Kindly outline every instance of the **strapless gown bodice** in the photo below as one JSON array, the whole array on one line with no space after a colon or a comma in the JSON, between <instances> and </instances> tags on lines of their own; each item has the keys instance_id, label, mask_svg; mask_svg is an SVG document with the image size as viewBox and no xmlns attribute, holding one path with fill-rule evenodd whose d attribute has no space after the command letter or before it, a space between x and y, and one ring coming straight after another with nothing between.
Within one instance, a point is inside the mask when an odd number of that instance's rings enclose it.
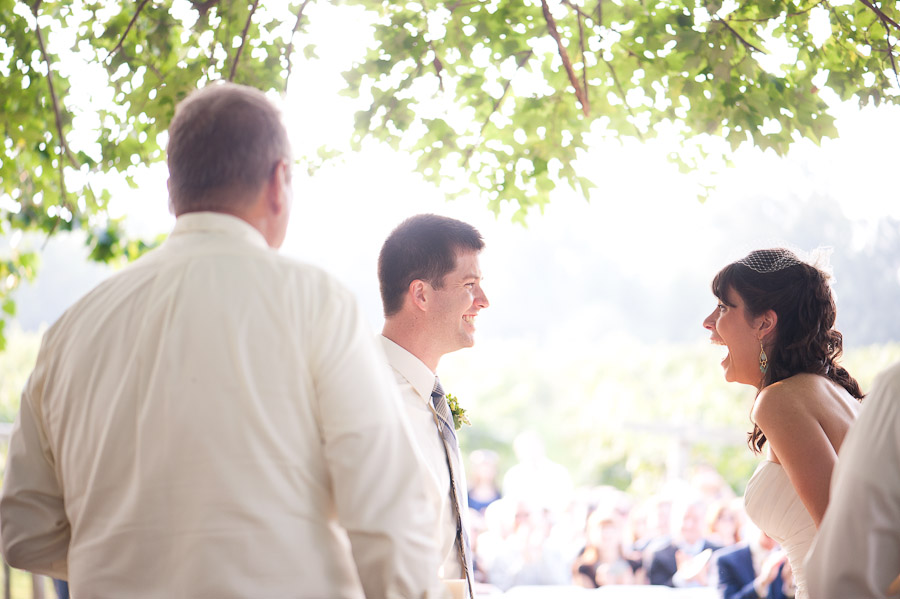
<instances>
[{"instance_id":1,"label":"strapless gown bodice","mask_svg":"<svg viewBox=\"0 0 900 599\"><path fill-rule=\"evenodd\" d=\"M779 543L786 553L793 571L794 581L797 587L796 599L807 599L804 565L804 560L816 534L815 523L803 504L781 464L770 461L763 461L757 468L746 487L745 494L746 513L758 527Z\"/></svg>"}]
</instances>

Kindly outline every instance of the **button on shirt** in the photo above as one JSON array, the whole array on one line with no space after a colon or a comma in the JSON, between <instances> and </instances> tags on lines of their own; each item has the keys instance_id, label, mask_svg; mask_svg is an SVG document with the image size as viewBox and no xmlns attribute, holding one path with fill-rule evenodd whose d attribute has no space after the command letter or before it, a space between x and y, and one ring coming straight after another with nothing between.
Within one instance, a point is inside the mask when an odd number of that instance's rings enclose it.
<instances>
[{"instance_id":1,"label":"button on shirt","mask_svg":"<svg viewBox=\"0 0 900 599\"><path fill-rule=\"evenodd\" d=\"M429 406L436 375L420 360L405 349L387 338L380 336L388 361L393 369L401 393L401 397L414 437L428 467L429 475L428 491L434 506L438 509L438 523L434 531L442 566L441 577L449 579L463 577L456 544L457 529L456 516L451 500L450 489L450 479L444 445L435 423L433 414ZM464 471L459 473L461 484L461 500L465 503L466 491ZM462 521L465 527L467 506L463 505Z\"/></svg>"},{"instance_id":2,"label":"button on shirt","mask_svg":"<svg viewBox=\"0 0 900 599\"><path fill-rule=\"evenodd\" d=\"M70 580L73 597L295 597L306 598L419 597L438 588L433 533L435 517L423 487L426 474L417 459L392 378L352 295L326 273L277 254L245 221L224 214L199 213L180 216L167 242L82 298L47 331L12 434L0 510L4 553L13 565Z\"/></svg>"}]
</instances>

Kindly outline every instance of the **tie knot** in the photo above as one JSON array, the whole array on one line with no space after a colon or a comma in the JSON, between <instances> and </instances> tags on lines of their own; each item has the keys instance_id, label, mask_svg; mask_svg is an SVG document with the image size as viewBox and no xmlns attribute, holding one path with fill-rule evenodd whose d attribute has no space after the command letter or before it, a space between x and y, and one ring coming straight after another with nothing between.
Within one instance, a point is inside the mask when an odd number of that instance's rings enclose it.
<instances>
[{"instance_id":1,"label":"tie knot","mask_svg":"<svg viewBox=\"0 0 900 599\"><path fill-rule=\"evenodd\" d=\"M438 377L435 377L435 382L431 396L436 399L444 396L444 392L441 385Z\"/></svg>"}]
</instances>

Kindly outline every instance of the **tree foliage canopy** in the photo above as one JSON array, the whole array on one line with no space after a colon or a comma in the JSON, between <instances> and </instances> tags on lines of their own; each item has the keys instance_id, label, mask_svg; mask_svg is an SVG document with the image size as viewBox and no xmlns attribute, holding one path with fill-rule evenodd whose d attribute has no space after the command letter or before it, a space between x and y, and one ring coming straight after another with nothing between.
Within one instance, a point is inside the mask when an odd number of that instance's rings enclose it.
<instances>
[{"instance_id":1,"label":"tree foliage canopy","mask_svg":"<svg viewBox=\"0 0 900 599\"><path fill-rule=\"evenodd\" d=\"M857 97L860 103L898 102L897 49L900 15L897 2L808 0L700 1L694 0L440 0L398 1L348 0L372 15L374 42L346 75L347 91L364 105L355 120L354 145L374 138L411 153L425 179L443 183L449 194L480 193L495 212L506 201L519 207L518 215L544 204L559 183L587 193L593 183L576 171L575 162L592 139L632 137L644 140L666 131L684 143L672 157L686 168L696 167L706 154L693 143L707 135L726 139L732 149L746 142L784 154L794 140L835 136L834 120L819 91L829 89L842 99ZM307 33L317 25L310 15L327 0L157 1L62 0L58 2L0 0L0 120L6 136L0 155L0 234L86 230L93 260L110 261L132 258L147 248L146 242L124 238L120 222L107 215L110 177L132 179L138 167L163 159L164 133L177 102L192 89L223 78L269 90L285 91L294 62L316 57ZM6 314L15 314L9 292L36 273L35 257L12 246L7 256L0 256L0 302Z\"/></svg>"}]
</instances>

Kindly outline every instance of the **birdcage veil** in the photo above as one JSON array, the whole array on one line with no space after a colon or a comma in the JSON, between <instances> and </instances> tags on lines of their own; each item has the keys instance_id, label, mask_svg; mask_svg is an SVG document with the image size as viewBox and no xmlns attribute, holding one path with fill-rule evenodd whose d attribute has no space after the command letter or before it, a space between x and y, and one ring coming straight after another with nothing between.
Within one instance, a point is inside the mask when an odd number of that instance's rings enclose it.
<instances>
[{"instance_id":1,"label":"birdcage veil","mask_svg":"<svg viewBox=\"0 0 900 599\"><path fill-rule=\"evenodd\" d=\"M782 245L779 247L754 250L735 262L762 274L776 272L800 264L807 264L819 270L828 281L833 283L833 271L830 261L833 248L825 246L818 247L808 252L797 248Z\"/></svg>"}]
</instances>

